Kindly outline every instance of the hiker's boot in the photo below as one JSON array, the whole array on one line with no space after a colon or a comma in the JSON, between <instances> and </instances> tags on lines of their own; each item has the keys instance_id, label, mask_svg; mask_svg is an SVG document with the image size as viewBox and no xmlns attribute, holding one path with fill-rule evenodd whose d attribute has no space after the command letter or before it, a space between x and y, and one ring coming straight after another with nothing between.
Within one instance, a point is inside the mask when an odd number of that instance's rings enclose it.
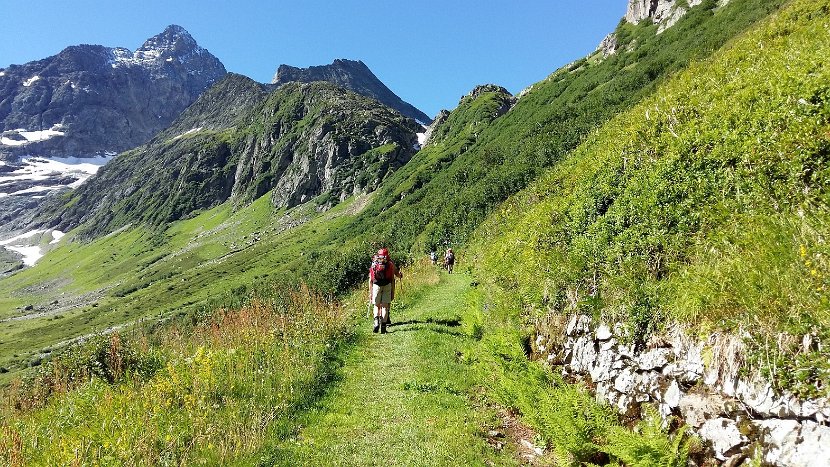
<instances>
[{"instance_id":1,"label":"hiker's boot","mask_svg":"<svg viewBox=\"0 0 830 467\"><path fill-rule=\"evenodd\" d=\"M379 331L380 325L380 319L376 317L374 320L373 331L373 333L377 333Z\"/></svg>"},{"instance_id":2,"label":"hiker's boot","mask_svg":"<svg viewBox=\"0 0 830 467\"><path fill-rule=\"evenodd\" d=\"M385 321L385 325L390 326L391 326L392 322L391 321L391 313L387 313L387 315Z\"/></svg>"},{"instance_id":3,"label":"hiker's boot","mask_svg":"<svg viewBox=\"0 0 830 467\"><path fill-rule=\"evenodd\" d=\"M386 334L387 332L387 324L384 322L382 322L380 328L380 333L382 334Z\"/></svg>"}]
</instances>

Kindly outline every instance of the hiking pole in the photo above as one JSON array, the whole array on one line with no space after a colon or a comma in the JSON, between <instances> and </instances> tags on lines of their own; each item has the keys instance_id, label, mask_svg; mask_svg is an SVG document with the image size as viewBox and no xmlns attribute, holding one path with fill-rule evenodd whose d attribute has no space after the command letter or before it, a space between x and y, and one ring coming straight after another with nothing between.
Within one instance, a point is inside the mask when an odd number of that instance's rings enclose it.
<instances>
[{"instance_id":1,"label":"hiking pole","mask_svg":"<svg viewBox=\"0 0 830 467\"><path fill-rule=\"evenodd\" d=\"M370 280L369 291L369 297L367 301L367 316L370 320L371 319L373 315L372 304L372 285Z\"/></svg>"}]
</instances>

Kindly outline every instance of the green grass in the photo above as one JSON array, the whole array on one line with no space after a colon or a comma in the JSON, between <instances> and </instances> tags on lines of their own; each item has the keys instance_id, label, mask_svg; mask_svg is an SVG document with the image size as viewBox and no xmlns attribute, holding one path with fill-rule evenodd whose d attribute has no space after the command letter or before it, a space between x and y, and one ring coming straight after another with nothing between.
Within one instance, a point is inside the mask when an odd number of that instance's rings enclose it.
<instances>
[{"instance_id":1,"label":"green grass","mask_svg":"<svg viewBox=\"0 0 830 467\"><path fill-rule=\"evenodd\" d=\"M395 323L387 335L371 334L363 290L354 293L343 307L330 304L301 288L267 287L234 309L217 309L202 316L194 325L186 320L134 337L111 336L61 355L31 382L11 388L0 413L0 461L11 465L32 464L110 463L138 465L174 464L303 465L448 465L457 463L515 465L513 447L497 452L486 442L486 429L501 422L481 396L471 363L460 357L474 341L461 331L460 320L471 279L467 275L440 276L435 267L423 265L408 270L393 309Z\"/></svg>"},{"instance_id":2,"label":"green grass","mask_svg":"<svg viewBox=\"0 0 830 467\"><path fill-rule=\"evenodd\" d=\"M478 256L489 284L509 292L521 309L558 314L581 312L629 322L639 343L672 320L695 327L701 332L713 329L752 329L760 335L784 332L797 336L812 332L822 341L830 340L830 268L826 239L830 208L830 158L830 103L828 89L830 69L823 58L830 50L830 36L825 32L830 3L796 1L707 60L693 64L636 107L611 120L528 189L509 201L478 230ZM808 359L817 371L793 388L808 393L815 381L830 381L826 355L816 351Z\"/></svg>"},{"instance_id":3,"label":"green grass","mask_svg":"<svg viewBox=\"0 0 830 467\"><path fill-rule=\"evenodd\" d=\"M302 428L291 440L274 445L264 452L261 463L280 465L480 465L489 461L501 466L515 464L510 452L497 452L485 442L486 425L496 423L494 411L486 408L476 392L476 381L469 365L457 357L471 341L460 331L459 322L465 294L470 282L469 276L459 274L454 276L443 275L439 282L413 294L406 293L391 307L394 324L386 335L371 334L371 322L364 317L356 328L357 344L343 356L343 365L339 372L340 381L301 421Z\"/></svg>"},{"instance_id":4,"label":"green grass","mask_svg":"<svg viewBox=\"0 0 830 467\"><path fill-rule=\"evenodd\" d=\"M338 347L349 342L348 318L341 307L324 300L301 287L272 286L261 290L238 308L213 310L194 324L185 320L154 332L123 338L117 334L61 355L30 381L10 387L0 409L0 461L5 465L70 465L76 463L103 465L224 464L256 451L266 442L291 432L295 426L294 417L315 400L330 381Z\"/></svg>"},{"instance_id":5,"label":"green grass","mask_svg":"<svg viewBox=\"0 0 830 467\"><path fill-rule=\"evenodd\" d=\"M50 252L34 266L0 282L0 308L7 310L0 318L27 313L18 308L31 303L42 308L57 300L62 304L69 299L79 299L83 304L68 311L28 319L0 322L0 366L13 371L0 374L0 383L8 382L19 372L42 360L40 353L70 339L145 319L153 320L194 311L236 289L249 287L279 276L298 277L288 272L305 263L304 252L335 247L325 235L350 219L353 200L348 200L324 213L317 213L312 206L299 207L289 212L273 209L266 196L234 213L225 205L206 211L191 219L174 223L161 232L139 227L115 233L88 243L72 242L70 233L60 247ZM305 222L294 227L292 222Z\"/></svg>"}]
</instances>

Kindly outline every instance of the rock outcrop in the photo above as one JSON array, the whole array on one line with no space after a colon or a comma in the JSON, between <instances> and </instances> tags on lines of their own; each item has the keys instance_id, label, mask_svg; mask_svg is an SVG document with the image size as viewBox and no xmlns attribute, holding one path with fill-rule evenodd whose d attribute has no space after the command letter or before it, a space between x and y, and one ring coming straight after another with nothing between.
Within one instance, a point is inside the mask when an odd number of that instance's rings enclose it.
<instances>
[{"instance_id":1,"label":"rock outcrop","mask_svg":"<svg viewBox=\"0 0 830 467\"><path fill-rule=\"evenodd\" d=\"M658 25L658 33L674 25L678 20L684 16L688 9L702 3L702 0L690 0L681 2L677 0L629 0L627 9L624 19L629 23L636 24L646 19L649 19ZM615 53L618 49L617 36L613 33L605 37L596 50L606 57ZM721 0L721 3L727 3L729 0Z\"/></svg>"},{"instance_id":2,"label":"rock outcrop","mask_svg":"<svg viewBox=\"0 0 830 467\"><path fill-rule=\"evenodd\" d=\"M685 13L687 6L692 7L700 4L703 0L690 0L682 2L675 0L629 0L625 18L627 22L635 24L647 18L651 18L656 23L660 23L669 22L668 27L672 25Z\"/></svg>"},{"instance_id":3,"label":"rock outcrop","mask_svg":"<svg viewBox=\"0 0 830 467\"><path fill-rule=\"evenodd\" d=\"M178 26L170 26L160 34L149 39L134 52L124 48L112 48L96 45L81 45L68 47L55 56L22 65L12 65L0 71L0 160L15 160L18 156L87 157L118 153L145 143L157 133L168 126L205 90L225 75L225 68L219 60L197 44L187 31Z\"/></svg>"},{"instance_id":4,"label":"rock outcrop","mask_svg":"<svg viewBox=\"0 0 830 467\"><path fill-rule=\"evenodd\" d=\"M678 416L709 444L712 456L721 461L733 460L734 464L752 456L754 448L761 446L764 461L774 465L789 466L826 466L826 457L822 450L830 440L830 402L826 399L802 400L789 393L776 393L770 384L758 375L745 376L742 371L742 340L734 336L714 333L704 340L693 338L676 328L644 349L636 349L622 324L595 323L590 316L574 315L559 329L537 335L534 347L535 355L566 375L589 381L595 389L597 399L613 406L623 414L637 417L642 403L655 404L663 417Z\"/></svg>"},{"instance_id":5,"label":"rock outcrop","mask_svg":"<svg viewBox=\"0 0 830 467\"><path fill-rule=\"evenodd\" d=\"M315 66L307 68L298 68L283 64L278 69L271 83L278 86L294 81L307 83L317 81L327 81L367 97L372 98L425 125L429 125L432 121L426 114L410 104L404 101L379 80L369 68L361 61L338 59L329 65Z\"/></svg>"}]
</instances>

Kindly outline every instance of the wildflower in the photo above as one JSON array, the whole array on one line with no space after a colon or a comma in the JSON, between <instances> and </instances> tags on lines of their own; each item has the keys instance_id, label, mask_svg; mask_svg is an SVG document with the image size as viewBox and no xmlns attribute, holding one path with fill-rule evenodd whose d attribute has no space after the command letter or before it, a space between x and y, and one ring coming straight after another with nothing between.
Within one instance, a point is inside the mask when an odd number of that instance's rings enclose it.
<instances>
[{"instance_id":1,"label":"wildflower","mask_svg":"<svg viewBox=\"0 0 830 467\"><path fill-rule=\"evenodd\" d=\"M801 246L800 244L800 253L801 257L806 257L807 253L806 247L802 244Z\"/></svg>"}]
</instances>

